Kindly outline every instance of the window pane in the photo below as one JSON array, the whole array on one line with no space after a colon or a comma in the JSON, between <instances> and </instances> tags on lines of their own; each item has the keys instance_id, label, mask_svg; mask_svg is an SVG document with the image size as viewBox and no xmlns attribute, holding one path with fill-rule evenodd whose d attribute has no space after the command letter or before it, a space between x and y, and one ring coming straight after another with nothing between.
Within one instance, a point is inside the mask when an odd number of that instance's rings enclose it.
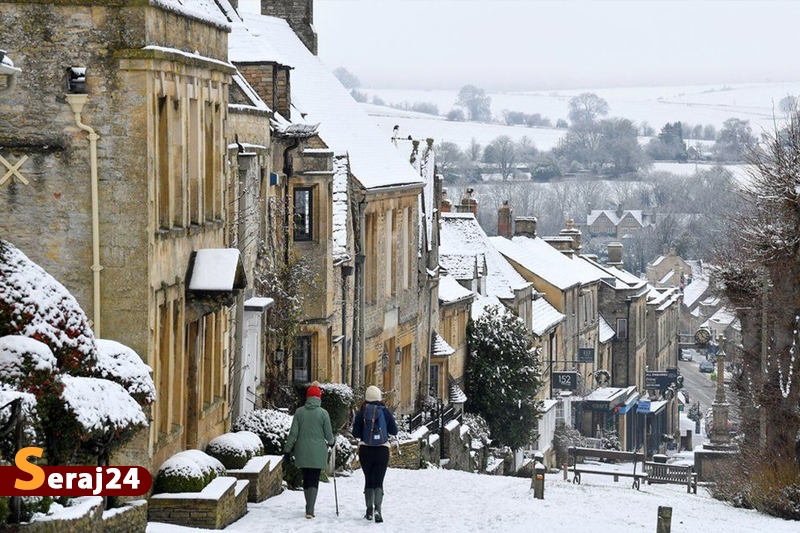
<instances>
[{"instance_id":1,"label":"window pane","mask_svg":"<svg viewBox=\"0 0 800 533\"><path fill-rule=\"evenodd\" d=\"M298 241L312 240L312 216L313 212L312 205L312 190L309 188L294 188L294 239Z\"/></svg>"},{"instance_id":2,"label":"window pane","mask_svg":"<svg viewBox=\"0 0 800 533\"><path fill-rule=\"evenodd\" d=\"M293 381L298 382L307 382L311 381L311 338L307 336L302 337L298 337L292 364L293 374Z\"/></svg>"}]
</instances>

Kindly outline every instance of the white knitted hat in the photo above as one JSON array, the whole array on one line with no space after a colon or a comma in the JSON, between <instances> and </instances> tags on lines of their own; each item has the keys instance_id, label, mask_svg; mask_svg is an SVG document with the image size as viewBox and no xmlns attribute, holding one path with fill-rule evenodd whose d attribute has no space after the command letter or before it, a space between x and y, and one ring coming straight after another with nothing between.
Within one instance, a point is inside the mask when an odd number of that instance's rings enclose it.
<instances>
[{"instance_id":1,"label":"white knitted hat","mask_svg":"<svg viewBox=\"0 0 800 533\"><path fill-rule=\"evenodd\" d=\"M379 388L373 385L367 388L365 394L365 398L367 402L381 401L382 397L382 394Z\"/></svg>"}]
</instances>

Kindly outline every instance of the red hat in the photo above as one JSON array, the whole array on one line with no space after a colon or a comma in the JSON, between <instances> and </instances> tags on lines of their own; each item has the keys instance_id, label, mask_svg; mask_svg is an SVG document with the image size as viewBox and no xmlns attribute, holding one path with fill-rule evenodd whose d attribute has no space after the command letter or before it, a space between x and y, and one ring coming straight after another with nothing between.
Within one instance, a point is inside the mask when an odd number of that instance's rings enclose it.
<instances>
[{"instance_id":1,"label":"red hat","mask_svg":"<svg viewBox=\"0 0 800 533\"><path fill-rule=\"evenodd\" d=\"M322 393L320 388L316 385L312 384L307 390L306 396L307 398L312 397L320 398L321 400L321 395Z\"/></svg>"}]
</instances>

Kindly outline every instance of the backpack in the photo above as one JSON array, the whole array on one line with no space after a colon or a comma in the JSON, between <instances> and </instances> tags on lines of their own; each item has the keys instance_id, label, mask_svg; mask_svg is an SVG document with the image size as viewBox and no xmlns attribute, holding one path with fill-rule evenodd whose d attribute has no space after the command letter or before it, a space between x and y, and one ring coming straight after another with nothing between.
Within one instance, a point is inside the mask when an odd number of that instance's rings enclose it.
<instances>
[{"instance_id":1,"label":"backpack","mask_svg":"<svg viewBox=\"0 0 800 533\"><path fill-rule=\"evenodd\" d=\"M374 404L366 404L363 411L364 421L361 439L365 443L369 445L381 445L388 442L388 434L386 420L383 411L383 406Z\"/></svg>"}]
</instances>

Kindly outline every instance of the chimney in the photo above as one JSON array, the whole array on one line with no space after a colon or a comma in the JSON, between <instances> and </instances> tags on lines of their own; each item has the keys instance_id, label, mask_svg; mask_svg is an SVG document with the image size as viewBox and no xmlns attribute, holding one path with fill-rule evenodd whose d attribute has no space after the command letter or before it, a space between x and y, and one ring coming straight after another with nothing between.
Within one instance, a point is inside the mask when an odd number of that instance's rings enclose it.
<instances>
[{"instance_id":1,"label":"chimney","mask_svg":"<svg viewBox=\"0 0 800 533\"><path fill-rule=\"evenodd\" d=\"M581 240L582 234L580 230L574 227L574 219L568 219L566 229L561 229L560 235L565 237L569 237L573 240L572 248L576 254L580 255L582 249Z\"/></svg>"},{"instance_id":2,"label":"chimney","mask_svg":"<svg viewBox=\"0 0 800 533\"><path fill-rule=\"evenodd\" d=\"M512 211L509 207L508 200L504 200L502 205L498 210L498 218L497 235L509 239L512 237Z\"/></svg>"},{"instance_id":3,"label":"chimney","mask_svg":"<svg viewBox=\"0 0 800 533\"><path fill-rule=\"evenodd\" d=\"M261 0L261 14L284 19L303 43L311 52L312 54L317 55L317 34L313 26L313 6L314 0Z\"/></svg>"},{"instance_id":4,"label":"chimney","mask_svg":"<svg viewBox=\"0 0 800 533\"><path fill-rule=\"evenodd\" d=\"M574 255L573 245L573 241L571 237L557 236L547 236L542 239L549 244L554 248L570 258Z\"/></svg>"},{"instance_id":5,"label":"chimney","mask_svg":"<svg viewBox=\"0 0 800 533\"><path fill-rule=\"evenodd\" d=\"M607 265L611 267L615 267L621 270L623 265L622 257L623 251L623 244L619 242L610 242L607 246Z\"/></svg>"},{"instance_id":6,"label":"chimney","mask_svg":"<svg viewBox=\"0 0 800 533\"><path fill-rule=\"evenodd\" d=\"M514 227L514 236L522 236L532 238L537 238L537 217L516 217Z\"/></svg>"},{"instance_id":7,"label":"chimney","mask_svg":"<svg viewBox=\"0 0 800 533\"><path fill-rule=\"evenodd\" d=\"M617 207L616 213L617 217L621 218L623 214L623 207L621 202L620 202Z\"/></svg>"},{"instance_id":8,"label":"chimney","mask_svg":"<svg viewBox=\"0 0 800 533\"><path fill-rule=\"evenodd\" d=\"M472 188L467 188L465 194L464 198L462 200L461 207L458 212L471 212L477 218L478 202L472 196L474 189Z\"/></svg>"},{"instance_id":9,"label":"chimney","mask_svg":"<svg viewBox=\"0 0 800 533\"><path fill-rule=\"evenodd\" d=\"M440 203L440 213L448 213L452 211L452 204L450 200L447 196L447 188L443 188Z\"/></svg>"}]
</instances>

